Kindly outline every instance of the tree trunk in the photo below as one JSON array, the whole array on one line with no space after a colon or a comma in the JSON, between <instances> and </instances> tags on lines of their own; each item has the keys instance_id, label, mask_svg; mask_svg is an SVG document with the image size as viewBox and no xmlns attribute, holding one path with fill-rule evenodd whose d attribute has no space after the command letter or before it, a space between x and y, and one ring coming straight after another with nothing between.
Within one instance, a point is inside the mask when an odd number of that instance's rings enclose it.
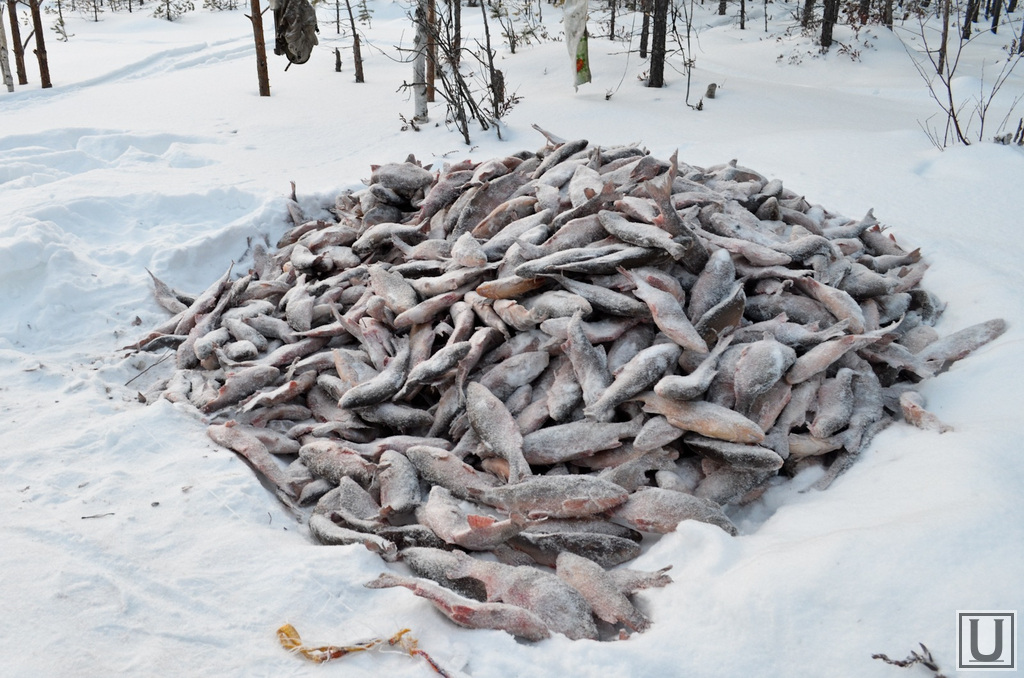
<instances>
[{"instance_id":1,"label":"tree trunk","mask_svg":"<svg viewBox=\"0 0 1024 678\"><path fill-rule=\"evenodd\" d=\"M501 108L501 104L504 99L504 79L503 74L494 67L493 52L491 48L491 43L486 11L484 8L484 3L481 3L482 15L485 32L485 49L487 60L489 86L492 102L492 113L495 119L498 119ZM498 128L499 137L500 139L500 128Z\"/></svg>"},{"instance_id":2,"label":"tree trunk","mask_svg":"<svg viewBox=\"0 0 1024 678\"><path fill-rule=\"evenodd\" d=\"M30 9L34 27L36 46L35 51L39 65L41 82L41 88L52 88L48 66L48 62L44 39L44 32L38 0L30 0Z\"/></svg>"},{"instance_id":3,"label":"tree trunk","mask_svg":"<svg viewBox=\"0 0 1024 678\"><path fill-rule=\"evenodd\" d=\"M943 73L947 56L948 44L949 22L951 4L951 0L943 0L942 30L937 69L937 73L941 75Z\"/></svg>"},{"instance_id":4,"label":"tree trunk","mask_svg":"<svg viewBox=\"0 0 1024 678\"><path fill-rule=\"evenodd\" d=\"M994 0L992 10L991 32L996 35L998 27L1000 17L1002 4L1002 0Z\"/></svg>"},{"instance_id":5,"label":"tree trunk","mask_svg":"<svg viewBox=\"0 0 1024 678\"><path fill-rule=\"evenodd\" d=\"M353 55L355 74L355 83L364 83L360 46L360 42L350 2L350 0L345 0L353 36Z\"/></svg>"},{"instance_id":6,"label":"tree trunk","mask_svg":"<svg viewBox=\"0 0 1024 678\"><path fill-rule=\"evenodd\" d=\"M414 122L422 122L428 120L428 111L426 93L426 45L427 41L426 12L426 0L419 0L415 13L415 26L416 30L413 45L414 54L412 83L414 102Z\"/></svg>"},{"instance_id":7,"label":"tree trunk","mask_svg":"<svg viewBox=\"0 0 1024 678\"><path fill-rule=\"evenodd\" d=\"M722 16L726 15L727 7L727 0L720 0L718 10L718 14Z\"/></svg>"},{"instance_id":8,"label":"tree trunk","mask_svg":"<svg viewBox=\"0 0 1024 678\"><path fill-rule=\"evenodd\" d=\"M614 40L615 32L616 6L616 0L609 0L610 21L609 38Z\"/></svg>"},{"instance_id":9,"label":"tree trunk","mask_svg":"<svg viewBox=\"0 0 1024 678\"><path fill-rule=\"evenodd\" d=\"M867 24L870 16L870 8L871 0L860 0L858 8L858 17L862 26Z\"/></svg>"},{"instance_id":10,"label":"tree trunk","mask_svg":"<svg viewBox=\"0 0 1024 678\"><path fill-rule=\"evenodd\" d=\"M270 96L270 91L264 31L259 0L250 0L251 15L249 17L253 27L255 45L257 70L260 96Z\"/></svg>"},{"instance_id":11,"label":"tree trunk","mask_svg":"<svg viewBox=\"0 0 1024 678\"><path fill-rule=\"evenodd\" d=\"M2 72L3 80L9 92L13 92L14 88L13 79L8 58L8 52L6 36L6 32L2 20L0 16L0 72ZM2 7L0 7L0 13L2 13Z\"/></svg>"},{"instance_id":12,"label":"tree trunk","mask_svg":"<svg viewBox=\"0 0 1024 678\"><path fill-rule=\"evenodd\" d=\"M972 17L976 15L978 11L980 0L968 0L964 16L964 23L961 36L964 41L968 40L971 34L973 18Z\"/></svg>"},{"instance_id":13,"label":"tree trunk","mask_svg":"<svg viewBox=\"0 0 1024 678\"><path fill-rule=\"evenodd\" d=\"M815 4L815 0L805 0L801 20L801 26L804 28L809 28L813 16L813 9Z\"/></svg>"},{"instance_id":14,"label":"tree trunk","mask_svg":"<svg viewBox=\"0 0 1024 678\"><path fill-rule=\"evenodd\" d=\"M7 0L7 6L11 31L12 50L15 57L16 72L18 77L18 85L24 85L28 84L27 73L25 65L23 45L20 34L20 27L17 18L16 0Z\"/></svg>"},{"instance_id":15,"label":"tree trunk","mask_svg":"<svg viewBox=\"0 0 1024 678\"><path fill-rule=\"evenodd\" d=\"M452 63L452 67L457 69L461 62L461 48L462 44L461 27L461 0L452 0L453 21L452 52L454 56Z\"/></svg>"},{"instance_id":16,"label":"tree trunk","mask_svg":"<svg viewBox=\"0 0 1024 678\"><path fill-rule=\"evenodd\" d=\"M740 0L740 29L745 31L745 0Z\"/></svg>"},{"instance_id":17,"label":"tree trunk","mask_svg":"<svg viewBox=\"0 0 1024 678\"><path fill-rule=\"evenodd\" d=\"M648 87L660 88L664 86L664 66L666 50L668 0L653 0L653 25L649 76Z\"/></svg>"},{"instance_id":18,"label":"tree trunk","mask_svg":"<svg viewBox=\"0 0 1024 678\"><path fill-rule=\"evenodd\" d=\"M828 49L831 45L833 41L833 28L838 16L838 0L825 0L823 8L822 28L820 44L823 48Z\"/></svg>"},{"instance_id":19,"label":"tree trunk","mask_svg":"<svg viewBox=\"0 0 1024 678\"><path fill-rule=\"evenodd\" d=\"M426 68L426 94L428 102L435 102L435 89L437 50L436 38L437 30L436 7L436 0L427 0L427 20L428 24L427 39Z\"/></svg>"},{"instance_id":20,"label":"tree trunk","mask_svg":"<svg viewBox=\"0 0 1024 678\"><path fill-rule=\"evenodd\" d=\"M640 56L642 59L647 58L648 48L648 41L650 29L650 0L641 0L641 6L643 14L642 19L642 24L640 40Z\"/></svg>"},{"instance_id":21,"label":"tree trunk","mask_svg":"<svg viewBox=\"0 0 1024 678\"><path fill-rule=\"evenodd\" d=\"M893 29L893 0L884 0L883 11L883 23L891 32Z\"/></svg>"}]
</instances>

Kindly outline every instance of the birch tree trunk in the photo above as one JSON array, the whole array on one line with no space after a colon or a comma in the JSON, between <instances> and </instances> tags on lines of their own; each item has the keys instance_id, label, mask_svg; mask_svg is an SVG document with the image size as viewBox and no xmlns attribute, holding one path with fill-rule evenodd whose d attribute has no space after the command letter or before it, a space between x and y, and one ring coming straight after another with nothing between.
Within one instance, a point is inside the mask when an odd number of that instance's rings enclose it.
<instances>
[{"instance_id":1,"label":"birch tree trunk","mask_svg":"<svg viewBox=\"0 0 1024 678\"><path fill-rule=\"evenodd\" d=\"M426 84L426 50L427 40L426 17L426 0L420 0L415 11L415 19L416 29L413 46L414 53L412 86L414 98L414 120L420 122L428 120L428 114Z\"/></svg>"},{"instance_id":2,"label":"birch tree trunk","mask_svg":"<svg viewBox=\"0 0 1024 678\"><path fill-rule=\"evenodd\" d=\"M14 92L14 87L13 80L8 57L8 52L6 34L1 16L0 17L0 71L2 71L3 80L9 92ZM2 14L4 8L0 7L0 15Z\"/></svg>"}]
</instances>

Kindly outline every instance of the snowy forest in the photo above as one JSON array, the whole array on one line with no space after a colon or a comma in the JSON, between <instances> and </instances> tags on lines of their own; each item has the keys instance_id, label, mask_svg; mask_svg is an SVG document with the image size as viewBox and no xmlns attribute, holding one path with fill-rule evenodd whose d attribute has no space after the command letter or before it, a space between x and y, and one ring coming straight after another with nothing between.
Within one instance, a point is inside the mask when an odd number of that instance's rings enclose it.
<instances>
[{"instance_id":1,"label":"snowy forest","mask_svg":"<svg viewBox=\"0 0 1024 678\"><path fill-rule=\"evenodd\" d=\"M1016 0L841 1L765 2L759 7L745 0L712 2L653 0L642 2L555 2L516 0L453 3L425 0L405 8L414 37L406 44L393 46L392 58L410 63L410 77L400 84L413 94L414 109L403 121L412 128L427 119L427 104L441 98L446 104L446 122L456 128L469 145L471 122L483 130L498 124L517 101L516 87L494 63L497 49L515 55L517 48L545 41L564 41L575 66L575 85L590 81L587 41L591 38L607 38L624 54L636 54L643 67L638 76L646 87L662 88L667 68L685 79L685 105L700 111L705 97L714 98L716 85L703 92L691 91L692 72L697 63L701 29L726 22L738 30L759 31L778 40L799 38L808 46L807 57L834 51L853 60L872 45L871 30L885 30L897 35L941 115L923 128L937 148L983 140L988 131L995 142L1024 144L1024 125L1011 126L1021 97L1012 92L1007 102L999 94L1024 55L1024 23ZM311 11L305 0L279 2L277 10L252 0L248 7L236 0L204 0L202 10L244 12L253 25L259 93L270 96L263 15L273 9L274 54L286 54L292 63L304 63L318 44L333 51L336 72L345 61L351 65L356 82L364 82L362 50L380 48L373 34L374 5L368 0L314 0ZM47 2L6 0L7 35L0 32L0 64L8 91L29 84L25 54L38 61L39 83L44 89L51 84L45 40L72 40L65 14L99 22L106 13L137 12L174 22L197 8L192 0L54 0ZM479 11L483 35L463 35L462 14ZM289 38L305 52L300 60L287 48ZM976 80L978 91L962 92L965 82ZM799 62L805 55L789 55L790 62ZM991 130L996 114L998 130Z\"/></svg>"}]
</instances>

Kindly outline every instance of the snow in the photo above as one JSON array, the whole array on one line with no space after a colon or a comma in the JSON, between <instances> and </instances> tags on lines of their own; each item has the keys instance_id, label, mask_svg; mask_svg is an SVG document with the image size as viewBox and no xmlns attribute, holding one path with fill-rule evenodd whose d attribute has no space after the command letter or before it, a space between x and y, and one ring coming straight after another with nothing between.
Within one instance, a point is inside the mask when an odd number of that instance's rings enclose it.
<instances>
[{"instance_id":1,"label":"snow","mask_svg":"<svg viewBox=\"0 0 1024 678\"><path fill-rule=\"evenodd\" d=\"M400 87L410 68L393 60L396 44L412 42L402 6L378 1L364 54L367 83L355 84L348 50L342 74L334 72L333 46L349 47L321 14L321 43L309 63L284 71L283 58L270 56L271 98L258 97L250 23L241 12L192 12L172 24L142 13L103 13L99 24L69 14L70 42L46 34L53 88L42 91L29 53L30 85L0 94L0 503L0 610L0 659L6 675L431 676L428 665L393 648L315 666L282 650L274 632L288 621L311 643L348 644L410 628L424 650L455 676L893 676L901 671L870 657L879 651L901 659L924 642L947 675L954 673L957 610L1024 610L1024 479L1020 458L1023 288L1019 190L1024 161L1020 148L983 143L937 151L918 124L938 112L900 41L879 27L858 35L837 26L836 39L860 50L859 61L835 52L824 56L790 27L791 5L770 4L773 34L764 34L762 7L751 7L745 32L733 17L707 16L697 36L691 104L715 81L721 88L699 113L685 106L685 76L667 68L668 87L652 91L637 79L647 65L619 43L590 38L592 82L575 93L563 43L546 42L498 52L508 87L520 96L501 133L474 131L471 148L443 124L443 103L431 106L432 121L419 132L400 129L413 104ZM175 287L199 293L258 240L274 242L287 227L286 197L294 180L303 209L313 217L344 188L358 187L374 165L415 156L425 163L500 157L544 144L531 122L559 135L605 145L639 142L657 156L705 166L736 159L830 209L858 219L869 207L903 244L920 248L931 266L922 283L948 305L937 328L942 335L997 316L1008 320L1007 334L923 385L928 408L956 430L942 435L897 423L878 436L856 464L826 491L805 490L816 477L805 473L734 514L741 535L691 521L648 545L633 567L654 570L672 564L673 585L637 595L653 628L624 642L551 640L524 645L503 632L461 630L404 589L370 590L362 586L388 567L365 548L318 546L233 453L211 443L202 421L164 400L145 407L136 399L161 368L139 375L161 356L121 350L167 317L153 301L147 268ZM1018 70L997 99L985 135L992 134L1024 80ZM993 64L1009 36L979 38ZM558 10L544 7L555 32Z\"/></svg>"}]
</instances>

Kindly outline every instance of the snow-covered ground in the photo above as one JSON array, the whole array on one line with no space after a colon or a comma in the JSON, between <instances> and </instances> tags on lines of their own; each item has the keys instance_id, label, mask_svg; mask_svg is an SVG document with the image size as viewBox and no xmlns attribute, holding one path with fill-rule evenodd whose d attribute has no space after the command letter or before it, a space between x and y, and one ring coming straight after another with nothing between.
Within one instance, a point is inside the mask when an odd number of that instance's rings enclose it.
<instances>
[{"instance_id":1,"label":"snow-covered ground","mask_svg":"<svg viewBox=\"0 0 1024 678\"><path fill-rule=\"evenodd\" d=\"M443 103L420 132L400 129L413 104L399 87L412 69L393 60L395 45L412 39L401 5L377 2L365 58L366 83L356 85L347 51L343 73L334 72L333 45L347 46L326 21L311 62L284 71L284 58L271 56L271 98L258 97L250 24L241 12L193 12L173 24L141 14L105 13L98 24L69 16L69 43L47 35L53 89L40 90L34 62L28 63L31 85L0 94L0 661L5 676L141 676L430 676L427 664L396 651L360 654L317 667L281 650L274 631L288 621L311 643L351 643L411 628L423 648L449 672L474 676L926 676L921 666L906 671L870 658L875 652L901 659L924 642L948 676L955 672L956 610L1024 610L1024 463L1021 459L1024 287L1020 200L1024 158L1020 148L983 143L938 152L918 126L938 111L898 39L878 27L857 37L840 26L836 37L861 51L859 61L834 53L821 57L807 39L781 34L790 6L771 4L773 34L764 33L762 8L754 6L744 32L733 17L714 17L699 31L691 104L715 81L719 95L697 112L685 106L685 76L670 68L666 89L646 89L637 77L647 66L621 43L591 38L593 82L574 92L565 45L551 42L499 53L508 86L521 97L498 138L476 130L471 148L443 124ZM949 305L937 328L942 335L997 316L1008 320L1007 334L922 386L929 408L956 430L942 435L896 423L877 437L855 466L824 492L800 492L809 482L801 476L734 515L742 533L733 539L716 527L689 522L650 545L632 567L654 570L672 564L673 585L637 596L654 627L623 642L551 640L523 645L504 632L460 630L407 591L364 589L386 565L366 548L317 546L235 455L208 440L203 422L165 401L144 407L136 396L160 369L138 376L160 357L121 350L166 318L153 299L146 267L175 287L198 293L259 239L275 242L287 226L286 197L294 180L303 209L312 215L370 174L370 166L414 155L425 163L498 157L544 145L532 122L561 136L603 145L639 142L657 156L704 166L736 159L832 210L857 218L869 209L906 245L920 248L931 265L923 284ZM1024 72L1017 71L990 115L988 132L995 134L1009 98L1024 91ZM1010 37L986 36L991 64ZM963 91L977 92L980 70L964 71Z\"/></svg>"}]
</instances>

